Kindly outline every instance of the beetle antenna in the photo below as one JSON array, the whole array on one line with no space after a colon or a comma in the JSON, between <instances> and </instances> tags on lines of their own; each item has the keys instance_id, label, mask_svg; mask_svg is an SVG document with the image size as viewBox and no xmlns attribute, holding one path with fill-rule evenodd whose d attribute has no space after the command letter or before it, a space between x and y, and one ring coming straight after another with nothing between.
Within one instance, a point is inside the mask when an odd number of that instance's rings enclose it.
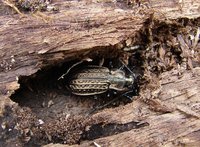
<instances>
[{"instance_id":1,"label":"beetle antenna","mask_svg":"<svg viewBox=\"0 0 200 147\"><path fill-rule=\"evenodd\" d=\"M89 58L86 58L74 64L68 69L66 73L65 73L57 79L59 80L64 78L64 76L65 76L69 73L71 69L80 64L84 62L85 61L91 62L93 60Z\"/></svg>"},{"instance_id":2,"label":"beetle antenna","mask_svg":"<svg viewBox=\"0 0 200 147\"><path fill-rule=\"evenodd\" d=\"M126 67L127 70L133 75L134 75L135 78L135 75L125 63L120 59L120 62L124 65L122 66Z\"/></svg>"},{"instance_id":3,"label":"beetle antenna","mask_svg":"<svg viewBox=\"0 0 200 147\"><path fill-rule=\"evenodd\" d=\"M68 69L66 73L65 73L61 76L58 78L58 80L63 79L65 75L67 75L71 69L78 65L82 63L84 61L80 61L74 64Z\"/></svg>"}]
</instances>

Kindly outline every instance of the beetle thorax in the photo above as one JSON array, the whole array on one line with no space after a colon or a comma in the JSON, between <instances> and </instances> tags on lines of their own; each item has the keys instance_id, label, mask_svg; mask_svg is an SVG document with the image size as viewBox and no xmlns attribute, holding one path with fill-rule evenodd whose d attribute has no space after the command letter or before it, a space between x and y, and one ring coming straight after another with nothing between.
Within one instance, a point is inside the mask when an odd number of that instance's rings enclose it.
<instances>
[{"instance_id":1,"label":"beetle thorax","mask_svg":"<svg viewBox=\"0 0 200 147\"><path fill-rule=\"evenodd\" d=\"M126 87L127 86L132 85L134 81L134 78L132 77L127 78L125 75L124 71L120 70L115 70L117 71L111 71L111 74L109 78L108 78L111 84L110 87L110 89L120 90L124 90Z\"/></svg>"}]
</instances>

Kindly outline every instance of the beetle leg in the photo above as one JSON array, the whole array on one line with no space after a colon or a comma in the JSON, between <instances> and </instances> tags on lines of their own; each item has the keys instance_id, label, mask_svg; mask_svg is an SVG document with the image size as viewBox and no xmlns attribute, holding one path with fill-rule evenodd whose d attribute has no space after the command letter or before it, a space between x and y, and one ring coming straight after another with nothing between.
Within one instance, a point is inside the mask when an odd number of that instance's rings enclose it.
<instances>
[{"instance_id":1,"label":"beetle leg","mask_svg":"<svg viewBox=\"0 0 200 147\"><path fill-rule=\"evenodd\" d=\"M102 58L99 63L99 66L102 67L104 63L104 58Z\"/></svg>"},{"instance_id":2,"label":"beetle leg","mask_svg":"<svg viewBox=\"0 0 200 147\"><path fill-rule=\"evenodd\" d=\"M118 93L115 91L113 91L113 94L116 95Z\"/></svg>"},{"instance_id":3,"label":"beetle leg","mask_svg":"<svg viewBox=\"0 0 200 147\"><path fill-rule=\"evenodd\" d=\"M103 105L99 106L98 106L90 111L89 111L88 115L92 114L97 111L102 109L108 106L119 99L121 97L117 97L115 98Z\"/></svg>"},{"instance_id":4,"label":"beetle leg","mask_svg":"<svg viewBox=\"0 0 200 147\"><path fill-rule=\"evenodd\" d=\"M117 95L117 91L112 89L113 90L109 89L107 93L107 97L114 97L112 96Z\"/></svg>"},{"instance_id":5,"label":"beetle leg","mask_svg":"<svg viewBox=\"0 0 200 147\"><path fill-rule=\"evenodd\" d=\"M128 98L128 99L132 101L133 99L134 98L128 95L129 94L134 92L132 91L127 91L126 93L122 94L119 96L118 96L105 104L100 106L98 106L90 111L88 114L88 115L93 114L93 113L106 107L120 99L120 98L124 96ZM118 93L115 91L112 93L115 95Z\"/></svg>"},{"instance_id":6,"label":"beetle leg","mask_svg":"<svg viewBox=\"0 0 200 147\"><path fill-rule=\"evenodd\" d=\"M133 96L129 96L128 94L133 93L132 89L131 91L129 91L125 93L124 93L120 96L123 96L127 98L132 101L133 100Z\"/></svg>"},{"instance_id":7,"label":"beetle leg","mask_svg":"<svg viewBox=\"0 0 200 147\"><path fill-rule=\"evenodd\" d=\"M109 69L112 69L113 68L113 64L112 61L109 61Z\"/></svg>"},{"instance_id":8,"label":"beetle leg","mask_svg":"<svg viewBox=\"0 0 200 147\"><path fill-rule=\"evenodd\" d=\"M123 64L124 68L125 66L126 68L134 77L135 79L135 75L127 65L121 60L119 61Z\"/></svg>"},{"instance_id":9,"label":"beetle leg","mask_svg":"<svg viewBox=\"0 0 200 147\"><path fill-rule=\"evenodd\" d=\"M94 95L94 99L97 100L98 99L97 95Z\"/></svg>"},{"instance_id":10,"label":"beetle leg","mask_svg":"<svg viewBox=\"0 0 200 147\"><path fill-rule=\"evenodd\" d=\"M111 97L111 95L108 91L107 97Z\"/></svg>"},{"instance_id":11,"label":"beetle leg","mask_svg":"<svg viewBox=\"0 0 200 147\"><path fill-rule=\"evenodd\" d=\"M119 69L120 70L124 68L126 66L122 65Z\"/></svg>"},{"instance_id":12,"label":"beetle leg","mask_svg":"<svg viewBox=\"0 0 200 147\"><path fill-rule=\"evenodd\" d=\"M139 90L138 86L133 86L134 90L133 91L134 95L139 95Z\"/></svg>"}]
</instances>

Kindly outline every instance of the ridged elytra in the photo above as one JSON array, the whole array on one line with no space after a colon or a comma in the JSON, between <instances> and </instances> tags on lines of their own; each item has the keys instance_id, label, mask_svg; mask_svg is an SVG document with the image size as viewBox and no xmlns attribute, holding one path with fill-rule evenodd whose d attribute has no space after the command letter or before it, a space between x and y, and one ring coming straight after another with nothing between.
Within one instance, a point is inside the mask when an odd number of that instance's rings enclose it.
<instances>
[{"instance_id":1,"label":"ridged elytra","mask_svg":"<svg viewBox=\"0 0 200 147\"><path fill-rule=\"evenodd\" d=\"M123 70L119 69L114 70L110 70L106 67L99 66L95 66L89 65L90 66L86 66L86 67L76 71L69 79L68 85L67 86L73 94L83 96L95 95L104 93L108 91L109 90L114 90L123 92L124 91L130 91L130 89L128 88L132 87L132 86L134 82L134 77L132 76L127 77L125 73Z\"/></svg>"}]
</instances>

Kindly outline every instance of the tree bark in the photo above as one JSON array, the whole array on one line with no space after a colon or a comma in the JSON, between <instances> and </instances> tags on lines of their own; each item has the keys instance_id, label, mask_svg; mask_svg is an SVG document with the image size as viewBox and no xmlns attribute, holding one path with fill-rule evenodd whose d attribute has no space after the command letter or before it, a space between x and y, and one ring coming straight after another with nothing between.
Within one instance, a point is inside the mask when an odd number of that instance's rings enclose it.
<instances>
[{"instance_id":1,"label":"tree bark","mask_svg":"<svg viewBox=\"0 0 200 147\"><path fill-rule=\"evenodd\" d=\"M184 17L191 18L195 18L199 17L199 4L198 0L188 0L183 2L175 1L151 1L145 5L150 9L130 9L120 8L119 4L108 3L108 6L105 2L96 3L87 1L77 2L70 2L56 1L55 4L59 5L60 13L44 13L45 16L35 16L28 14L22 16L17 14L9 15L1 15L0 18L1 30L0 34L1 36L0 41L1 69L0 80L1 86L5 87L6 83L17 81L16 78L21 75L30 75L34 73L39 69L45 65L54 62L68 59L78 53L85 54L99 47L110 47L121 43L129 38L132 38L142 27L146 19L150 17L150 14L155 13L159 19L178 19ZM8 90L15 90L7 86Z\"/></svg>"},{"instance_id":2,"label":"tree bark","mask_svg":"<svg viewBox=\"0 0 200 147\"><path fill-rule=\"evenodd\" d=\"M158 20L162 22L166 22L186 18L199 20L200 14L200 4L199 0L167 0L169 1L160 0L142 1L140 7L133 3L133 7L127 6L126 2L106 1L69 1L57 0L52 3L59 8L59 12L46 12L28 13L23 15L7 12L7 8L6 4L0 1L1 6L0 11L0 109L0 115L4 114L6 105L13 105L17 104L10 99L11 94L20 87L18 81L20 76L29 76L34 74L42 68L72 60L73 59L80 59L96 52L104 52L111 48L115 50L121 50L128 39L133 38L133 44L138 43L137 34L144 28L145 22L153 16ZM134 121L141 121L149 124L141 128L131 130L115 135L106 136L90 141L81 142L80 146L91 146L95 142L102 146L140 146L160 146L164 145L169 146L177 146L183 144L187 146L198 146L200 143L200 98L200 69L197 67L192 70L183 72L183 77L179 77L178 69L162 73L161 88L158 95L157 92L155 98L145 103L139 98L133 103L117 108L106 109L92 116L93 118L100 117L107 119L107 123L125 124ZM148 97L143 90L144 98ZM159 113L163 111L171 112L169 113ZM199 43L196 50L200 49ZM151 109L152 105L156 111ZM60 147L65 145L56 145Z\"/></svg>"}]
</instances>

